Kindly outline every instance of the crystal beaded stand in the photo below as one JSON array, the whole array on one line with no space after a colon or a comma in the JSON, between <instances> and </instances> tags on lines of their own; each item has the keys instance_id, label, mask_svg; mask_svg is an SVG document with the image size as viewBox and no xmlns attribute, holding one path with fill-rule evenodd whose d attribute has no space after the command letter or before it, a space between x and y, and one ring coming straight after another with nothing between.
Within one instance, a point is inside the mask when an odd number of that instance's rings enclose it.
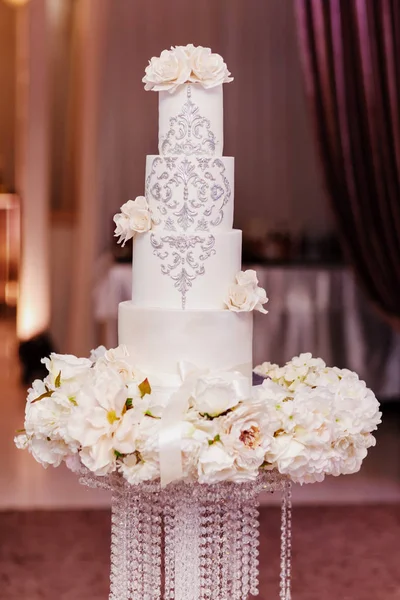
<instances>
[{"instance_id":1,"label":"crystal beaded stand","mask_svg":"<svg viewBox=\"0 0 400 600\"><path fill-rule=\"evenodd\" d=\"M119 474L99 478L88 472L82 474L80 482L88 486L112 490L111 583L109 600L246 600L249 595L258 595L259 495L261 491L282 491L280 600L290 600L291 554L291 483L286 479L273 471L260 475L255 482L240 483L224 482L211 485L181 482L161 488L159 481L143 483L137 486L129 485Z\"/></svg>"}]
</instances>

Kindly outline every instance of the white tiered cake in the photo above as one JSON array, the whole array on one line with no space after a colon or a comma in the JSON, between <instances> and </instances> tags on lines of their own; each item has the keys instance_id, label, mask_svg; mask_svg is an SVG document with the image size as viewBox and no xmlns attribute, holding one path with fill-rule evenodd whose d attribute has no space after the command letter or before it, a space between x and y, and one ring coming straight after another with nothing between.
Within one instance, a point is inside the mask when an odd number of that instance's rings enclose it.
<instances>
[{"instance_id":1,"label":"white tiered cake","mask_svg":"<svg viewBox=\"0 0 400 600\"><path fill-rule=\"evenodd\" d=\"M114 219L121 242L133 239L133 300L119 305L119 348L106 350L103 346L91 352L90 359L54 354L44 360L48 373L44 379L35 381L28 393L24 428L15 439L19 448L27 448L43 466L65 464L82 475L82 483L112 490L111 600L161 599L190 600L243 600L258 593L258 525L257 498L261 489L282 490L280 599L290 600L291 481L305 483L323 480L326 474L336 475L356 472L375 440L371 433L380 421L379 405L373 393L351 371L327 367L324 361L303 353L282 367L266 362L254 369L266 381L251 389L252 349L252 310L263 311L267 298L252 270L241 272L241 231L233 229L234 158L223 157L223 121L222 84L232 80L223 59L206 48L190 46L173 48L150 61L144 80L146 88L159 92L159 155L146 157L146 194L124 204Z\"/></svg>"},{"instance_id":2,"label":"white tiered cake","mask_svg":"<svg viewBox=\"0 0 400 600\"><path fill-rule=\"evenodd\" d=\"M194 364L199 369L227 370L238 371L251 378L252 364L252 311L237 312L227 309L226 300L228 291L241 267L242 231L232 229L234 198L234 157L223 157L223 84L207 89L198 83L184 83L175 91L160 91L159 96L159 155L146 156L145 196L152 216L152 229L135 236L133 242L133 280L132 301L119 304L119 343L127 346L131 359L153 379L170 384L178 375L178 363L183 360Z\"/></svg>"}]
</instances>

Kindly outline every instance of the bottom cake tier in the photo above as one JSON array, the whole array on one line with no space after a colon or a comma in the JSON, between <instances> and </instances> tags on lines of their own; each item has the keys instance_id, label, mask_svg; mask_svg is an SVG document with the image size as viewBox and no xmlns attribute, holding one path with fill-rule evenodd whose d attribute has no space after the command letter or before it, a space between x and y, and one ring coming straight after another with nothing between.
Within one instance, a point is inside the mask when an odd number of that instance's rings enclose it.
<instances>
[{"instance_id":1,"label":"bottom cake tier","mask_svg":"<svg viewBox=\"0 0 400 600\"><path fill-rule=\"evenodd\" d=\"M159 384L172 385L179 385L179 362L185 361L201 369L239 371L250 378L252 374L252 354L253 314L248 312L237 313L226 310L181 310L137 307L130 301L119 304L119 343L127 346L133 363L148 375L157 379Z\"/></svg>"}]
</instances>

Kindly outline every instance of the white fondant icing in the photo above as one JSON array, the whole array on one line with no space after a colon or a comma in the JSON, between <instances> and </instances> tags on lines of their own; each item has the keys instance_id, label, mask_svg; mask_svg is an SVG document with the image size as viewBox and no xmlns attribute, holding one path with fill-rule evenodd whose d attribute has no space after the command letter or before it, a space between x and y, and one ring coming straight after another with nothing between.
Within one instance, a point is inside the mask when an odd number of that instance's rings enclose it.
<instances>
[{"instance_id":1,"label":"white fondant icing","mask_svg":"<svg viewBox=\"0 0 400 600\"><path fill-rule=\"evenodd\" d=\"M127 346L133 364L149 375L151 382L153 376L165 385L171 385L171 377L178 377L178 365L180 361L187 361L201 369L217 370L222 369L239 370L250 378L252 366L252 338L253 318L252 313L234 313L224 310L172 310L136 307L133 302L124 302L119 305L119 343Z\"/></svg>"},{"instance_id":2,"label":"white fondant icing","mask_svg":"<svg viewBox=\"0 0 400 600\"><path fill-rule=\"evenodd\" d=\"M169 156L149 155L146 159L146 198L152 211L156 226L173 231L206 231L214 229L225 230L231 230L233 222L234 192L234 157Z\"/></svg>"},{"instance_id":3,"label":"white fondant icing","mask_svg":"<svg viewBox=\"0 0 400 600\"><path fill-rule=\"evenodd\" d=\"M185 84L172 94L167 91L159 92L159 151L161 155L185 155L222 156L223 150L223 84L210 89L204 89L200 84Z\"/></svg>"},{"instance_id":4,"label":"white fondant icing","mask_svg":"<svg viewBox=\"0 0 400 600\"><path fill-rule=\"evenodd\" d=\"M133 272L132 301L139 306L164 308L209 309L223 309L228 290L241 266L241 250L242 232L238 230L190 233L185 234L162 230L158 230L136 236L133 242Z\"/></svg>"}]
</instances>

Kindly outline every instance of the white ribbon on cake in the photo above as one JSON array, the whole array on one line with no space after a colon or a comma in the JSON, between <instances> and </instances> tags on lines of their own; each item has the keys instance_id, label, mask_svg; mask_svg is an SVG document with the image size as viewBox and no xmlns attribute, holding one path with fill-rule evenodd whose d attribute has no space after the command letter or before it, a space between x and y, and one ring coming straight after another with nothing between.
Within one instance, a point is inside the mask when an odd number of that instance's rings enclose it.
<instances>
[{"instance_id":1,"label":"white ribbon on cake","mask_svg":"<svg viewBox=\"0 0 400 600\"><path fill-rule=\"evenodd\" d=\"M190 363L181 360L178 367L181 384L171 395L163 411L161 422L161 429L159 437L159 450L161 486L164 487L170 483L183 478L182 449L182 424L190 399L194 392L196 384L199 378L206 375L221 375L228 373L235 378L231 381L235 395L242 399L249 398L251 387L249 378L243 375L248 370L245 365L239 365L231 369L226 369L218 371L212 371L208 369L201 369Z\"/></svg>"}]
</instances>

